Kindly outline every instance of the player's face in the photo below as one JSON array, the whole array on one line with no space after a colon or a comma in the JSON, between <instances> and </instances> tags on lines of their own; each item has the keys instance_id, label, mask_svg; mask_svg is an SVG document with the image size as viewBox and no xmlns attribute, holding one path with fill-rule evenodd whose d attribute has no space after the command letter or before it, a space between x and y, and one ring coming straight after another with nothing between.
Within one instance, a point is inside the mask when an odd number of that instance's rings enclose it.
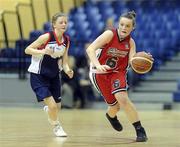
<instances>
[{"instance_id":1,"label":"player's face","mask_svg":"<svg viewBox=\"0 0 180 147\"><path fill-rule=\"evenodd\" d=\"M62 17L58 17L55 23L53 24L54 28L55 29L63 33L67 30L68 22L68 20L66 16L60 16Z\"/></svg>"},{"instance_id":2,"label":"player's face","mask_svg":"<svg viewBox=\"0 0 180 147\"><path fill-rule=\"evenodd\" d=\"M119 24L119 32L121 37L124 38L128 36L131 32L133 29L133 20L131 19L125 18L127 17L122 17L121 19L120 17Z\"/></svg>"}]
</instances>

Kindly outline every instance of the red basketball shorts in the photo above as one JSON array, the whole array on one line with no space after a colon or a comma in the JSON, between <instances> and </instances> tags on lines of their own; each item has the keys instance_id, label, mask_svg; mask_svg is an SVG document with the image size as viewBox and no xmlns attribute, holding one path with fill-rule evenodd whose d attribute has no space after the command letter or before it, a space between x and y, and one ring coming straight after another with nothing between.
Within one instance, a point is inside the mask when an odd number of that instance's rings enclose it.
<instances>
[{"instance_id":1,"label":"red basketball shorts","mask_svg":"<svg viewBox=\"0 0 180 147\"><path fill-rule=\"evenodd\" d=\"M115 72L111 73L103 74L92 73L92 72L89 73L90 79L93 85L104 98L104 99L108 105L114 105L118 102L117 101L115 97L114 94L121 91L126 91L128 89L127 78L127 71L118 71L120 72Z\"/></svg>"}]
</instances>

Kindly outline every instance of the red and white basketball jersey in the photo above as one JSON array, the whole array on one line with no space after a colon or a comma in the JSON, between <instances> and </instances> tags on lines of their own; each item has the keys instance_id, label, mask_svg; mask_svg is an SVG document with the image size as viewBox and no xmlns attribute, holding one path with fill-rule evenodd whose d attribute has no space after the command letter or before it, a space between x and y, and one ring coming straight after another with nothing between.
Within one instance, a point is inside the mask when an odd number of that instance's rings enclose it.
<instances>
[{"instance_id":1,"label":"red and white basketball jersey","mask_svg":"<svg viewBox=\"0 0 180 147\"><path fill-rule=\"evenodd\" d=\"M96 53L98 59L101 65L105 65L105 64L111 67L111 70L107 71L109 72L113 72L126 70L128 67L128 63L130 47L130 36L127 36L125 39L121 40L120 39L118 35L117 29L112 29L113 35L114 33L112 40L107 44L100 49L97 50Z\"/></svg>"}]
</instances>

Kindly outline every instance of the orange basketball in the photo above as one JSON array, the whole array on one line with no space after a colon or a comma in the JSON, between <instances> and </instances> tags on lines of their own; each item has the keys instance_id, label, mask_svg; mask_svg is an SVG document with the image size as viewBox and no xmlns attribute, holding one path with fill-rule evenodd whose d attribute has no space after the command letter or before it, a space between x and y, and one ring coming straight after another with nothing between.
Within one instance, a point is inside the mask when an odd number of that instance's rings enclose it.
<instances>
[{"instance_id":1,"label":"orange basketball","mask_svg":"<svg viewBox=\"0 0 180 147\"><path fill-rule=\"evenodd\" d=\"M144 74L150 71L152 67L153 63L153 58L145 52L137 52L133 57L131 60L131 66L133 70L137 73L142 74Z\"/></svg>"}]
</instances>

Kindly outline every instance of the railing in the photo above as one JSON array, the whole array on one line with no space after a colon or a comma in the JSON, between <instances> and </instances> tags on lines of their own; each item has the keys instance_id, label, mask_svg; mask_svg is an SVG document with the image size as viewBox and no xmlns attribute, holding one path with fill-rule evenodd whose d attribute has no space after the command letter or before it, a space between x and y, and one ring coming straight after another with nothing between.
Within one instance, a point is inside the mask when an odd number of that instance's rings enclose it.
<instances>
[{"instance_id":1,"label":"railing","mask_svg":"<svg viewBox=\"0 0 180 147\"><path fill-rule=\"evenodd\" d=\"M8 14L12 15L16 15L16 12L12 11L4 11L1 13L2 19L3 30L4 32L4 36L6 48L9 48L9 44L8 40L7 29L5 19L5 15Z\"/></svg>"},{"instance_id":2,"label":"railing","mask_svg":"<svg viewBox=\"0 0 180 147\"><path fill-rule=\"evenodd\" d=\"M31 3L30 4L24 3L18 3L16 6L16 11L19 21L17 21L21 24L19 26L21 27L21 34L22 32L22 28L21 25L22 27L21 23L22 24L21 22L20 13L20 8L23 7L28 7L32 10L31 11L33 22L33 29L37 29L37 23L35 18L35 14L33 4L33 0L31 0ZM24 38L23 36L22 38Z\"/></svg>"},{"instance_id":3,"label":"railing","mask_svg":"<svg viewBox=\"0 0 180 147\"><path fill-rule=\"evenodd\" d=\"M7 22L5 20L5 16L8 15L15 15L17 18L18 25L19 31L19 35L21 39L23 39L22 26L21 27L20 17L18 11L3 11L2 14L2 21L4 33L5 42L6 46L6 48L9 48L9 41L8 37L6 24ZM25 74L24 67L25 60L24 56L20 56L18 60L19 60L18 63L18 71L19 77L20 79L24 79L25 78ZM6 61L5 59L4 61Z\"/></svg>"},{"instance_id":4,"label":"railing","mask_svg":"<svg viewBox=\"0 0 180 147\"><path fill-rule=\"evenodd\" d=\"M30 0L30 3L18 3L16 6L16 11L3 11L0 15L3 17L0 20L1 23L2 21L4 36L4 40L1 40L1 42L5 41L5 46L8 47L9 47L9 42L11 42L15 40L10 40L8 36L7 31L6 23L9 23L5 21L5 15L16 15L18 20L19 31L19 35L22 40L24 37L23 30L22 32L23 22L21 22L21 19L20 10L22 7L26 7L30 8L31 12L33 26L32 30L35 29L36 31L37 27L37 19L35 17L35 13L34 2L35 2L34 0ZM46 12L45 11L48 20L47 21L51 20L50 19L49 6L48 0L44 0ZM62 12L64 12L63 2L62 0L58 0L59 4L59 10ZM77 7L79 1L75 0L73 0L74 7ZM81 4L83 1L81 0Z\"/></svg>"},{"instance_id":5,"label":"railing","mask_svg":"<svg viewBox=\"0 0 180 147\"><path fill-rule=\"evenodd\" d=\"M46 13L48 21L50 20L50 16L48 4L48 0L44 0L45 2Z\"/></svg>"},{"instance_id":6,"label":"railing","mask_svg":"<svg viewBox=\"0 0 180 147\"><path fill-rule=\"evenodd\" d=\"M64 12L64 8L63 5L62 0L59 0L59 7L61 12Z\"/></svg>"}]
</instances>

